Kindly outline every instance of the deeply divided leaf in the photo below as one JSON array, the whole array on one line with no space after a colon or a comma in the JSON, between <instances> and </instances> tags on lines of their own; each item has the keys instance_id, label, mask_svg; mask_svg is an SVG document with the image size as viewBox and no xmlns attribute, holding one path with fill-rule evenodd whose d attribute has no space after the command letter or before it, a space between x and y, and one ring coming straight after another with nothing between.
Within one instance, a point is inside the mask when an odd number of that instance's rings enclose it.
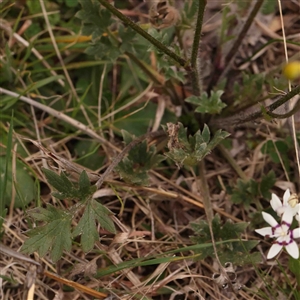
<instances>
[{"instance_id":1,"label":"deeply divided leaf","mask_svg":"<svg viewBox=\"0 0 300 300\"><path fill-rule=\"evenodd\" d=\"M226 132L221 130L217 131L211 141L210 138L210 132L209 128L205 123L202 134L200 130L193 136L187 136L186 130L180 122L176 125L168 123L168 125L169 143L168 141L169 152L165 154L166 156L175 161L175 162L179 167L183 165L192 166L196 165L200 161L207 155L225 138L230 135Z\"/></svg>"},{"instance_id":2,"label":"deeply divided leaf","mask_svg":"<svg viewBox=\"0 0 300 300\"><path fill-rule=\"evenodd\" d=\"M259 255L253 255L249 253L251 249L255 247L258 243L258 241L229 241L235 239L240 239L241 235L248 225L247 223L237 223L235 224L229 221L228 221L222 226L218 215L216 215L212 222L212 228L214 236L215 241L219 242L223 241L225 243L218 243L216 246L218 254L219 259L223 264L229 261L234 264L243 265L249 263L257 262L261 259ZM190 224L195 233L196 234L190 238L194 243L199 244L212 243L209 227L206 221L198 220ZM203 259L209 256L211 257L215 257L213 247L211 247L201 249L200 258Z\"/></svg>"},{"instance_id":3,"label":"deeply divided leaf","mask_svg":"<svg viewBox=\"0 0 300 300\"><path fill-rule=\"evenodd\" d=\"M108 209L104 206L93 199L90 199L85 207L83 215L78 224L73 232L73 238L81 234L81 244L84 251L86 252L90 251L93 247L95 242L99 239L99 235L96 224L96 220L98 221L101 227L112 233L117 233L113 222L110 217L113 213Z\"/></svg>"},{"instance_id":4,"label":"deeply divided leaf","mask_svg":"<svg viewBox=\"0 0 300 300\"><path fill-rule=\"evenodd\" d=\"M50 256L54 262L61 258L63 251L70 251L72 242L71 237L71 227L72 215L69 213L56 208L49 204L48 204L46 209L35 209L32 215L38 220L42 220L46 222L39 226L33 229L28 232L29 238L25 242L22 247L22 252L29 253L38 252L40 256L44 257L49 250Z\"/></svg>"},{"instance_id":5,"label":"deeply divided leaf","mask_svg":"<svg viewBox=\"0 0 300 300\"><path fill-rule=\"evenodd\" d=\"M154 168L158 164L165 159L164 156L156 154L156 149L154 146L148 147L147 142L145 141L135 146L129 151L127 156L120 162L116 169L121 177L126 181L134 184L141 185L148 185L149 182L148 177L148 172ZM123 130L122 132L124 141L127 145L134 140L134 136Z\"/></svg>"},{"instance_id":6,"label":"deeply divided leaf","mask_svg":"<svg viewBox=\"0 0 300 300\"><path fill-rule=\"evenodd\" d=\"M202 96L191 96L185 99L185 101L192 104L197 105L195 112L203 113L216 114L220 113L222 109L226 107L227 105L221 101L221 96L223 93L223 91L211 91L211 95L210 96L205 92L200 95Z\"/></svg>"}]
</instances>

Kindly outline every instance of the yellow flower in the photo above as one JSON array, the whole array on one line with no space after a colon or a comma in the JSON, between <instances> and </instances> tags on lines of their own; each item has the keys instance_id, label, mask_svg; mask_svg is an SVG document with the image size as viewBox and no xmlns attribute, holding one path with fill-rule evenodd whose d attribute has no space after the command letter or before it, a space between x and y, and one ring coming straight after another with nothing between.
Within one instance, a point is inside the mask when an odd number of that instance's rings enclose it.
<instances>
[{"instance_id":1,"label":"yellow flower","mask_svg":"<svg viewBox=\"0 0 300 300\"><path fill-rule=\"evenodd\" d=\"M292 80L296 80L294 79L300 78L300 61L294 61L285 65L283 69L283 73L287 79Z\"/></svg>"}]
</instances>

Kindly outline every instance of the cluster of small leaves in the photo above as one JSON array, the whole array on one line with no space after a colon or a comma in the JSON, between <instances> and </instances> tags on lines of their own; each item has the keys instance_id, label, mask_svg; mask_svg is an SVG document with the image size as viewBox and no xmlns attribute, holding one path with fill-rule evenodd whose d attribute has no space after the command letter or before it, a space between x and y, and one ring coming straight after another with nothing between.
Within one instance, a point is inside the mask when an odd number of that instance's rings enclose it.
<instances>
[{"instance_id":1,"label":"cluster of small leaves","mask_svg":"<svg viewBox=\"0 0 300 300\"><path fill-rule=\"evenodd\" d=\"M82 34L87 36L92 35L92 42L85 52L90 55L92 55L101 60L107 59L114 62L119 56L125 53L130 53L134 55L138 58L145 60L149 59L149 55L145 58L145 53L153 51L157 57L157 68L165 77L167 80L173 78L182 82L185 80L185 72L173 68L174 61L165 54L161 52L154 46L141 37L132 29L123 25L123 24L112 17L111 13L100 5L98 1L92 0L79 0L79 1L83 8L75 15L82 20L83 25L82 30ZM168 30L167 31L163 30L159 31L154 28L149 28L148 33L163 44L170 48L170 44L172 43L173 35L172 31ZM176 54L180 55L180 49L175 43L171 48Z\"/></svg>"},{"instance_id":2,"label":"cluster of small leaves","mask_svg":"<svg viewBox=\"0 0 300 300\"><path fill-rule=\"evenodd\" d=\"M220 44L222 45L231 40L234 38L234 35L230 34L232 32L232 28L236 25L236 18L234 14L231 14L231 11L230 6L225 6L223 10L222 17L220 36Z\"/></svg>"},{"instance_id":3,"label":"cluster of small leaves","mask_svg":"<svg viewBox=\"0 0 300 300\"><path fill-rule=\"evenodd\" d=\"M97 187L91 185L88 177L85 171L82 172L79 179L78 186L72 183L63 172L59 175L50 170L44 169L44 172L48 181L57 191L52 194L55 198L69 200L77 200L78 202L67 210L60 209L48 204L46 208L37 207L28 213L36 222L41 222L38 226L28 232L29 237L25 242L22 248L22 252L29 253L38 252L40 256L45 256L49 250L52 261L57 261L62 255L63 251L70 251L72 243L72 238L81 235L81 243L83 250L87 252L93 248L95 241L99 239L95 219L105 229L110 232L115 233L116 231L113 222L110 217L112 212L92 197ZM75 228L72 228L72 221L83 208L84 210L83 215Z\"/></svg>"},{"instance_id":4,"label":"cluster of small leaves","mask_svg":"<svg viewBox=\"0 0 300 300\"><path fill-rule=\"evenodd\" d=\"M83 8L75 15L82 20L83 25L82 30L82 34L87 36L92 35L92 44L87 48L85 52L90 55L94 55L98 59L108 59L113 61L126 51L130 50L133 46L133 41L137 34L130 28L125 28L121 23L117 23L112 17L111 13L106 9L102 8L98 1L90 0L79 0L79 1ZM111 31L111 24L117 25L117 31Z\"/></svg>"},{"instance_id":5,"label":"cluster of small leaves","mask_svg":"<svg viewBox=\"0 0 300 300\"><path fill-rule=\"evenodd\" d=\"M175 138L173 137L174 142L169 142L169 152L165 154L168 157L174 161L180 167L183 165L190 166L194 166L213 150L222 140L229 136L229 133L219 130L215 133L211 140L211 134L208 126L205 123L202 133L200 130L196 132L194 136L187 136L187 129L183 127L182 123L178 123L179 127L177 134Z\"/></svg>"},{"instance_id":6,"label":"cluster of small leaves","mask_svg":"<svg viewBox=\"0 0 300 300\"><path fill-rule=\"evenodd\" d=\"M190 29L191 28L195 29L194 28L194 18L197 12L199 4L198 1L185 1L184 3L184 7L182 12L181 15L182 24L181 25Z\"/></svg>"},{"instance_id":7,"label":"cluster of small leaves","mask_svg":"<svg viewBox=\"0 0 300 300\"><path fill-rule=\"evenodd\" d=\"M235 104L245 105L245 103L256 103L260 97L263 86L264 80L264 75L260 74L249 74L243 73L242 82L240 83L234 83L234 92Z\"/></svg>"},{"instance_id":8,"label":"cluster of small leaves","mask_svg":"<svg viewBox=\"0 0 300 300\"><path fill-rule=\"evenodd\" d=\"M219 215L216 214L212 222L212 226L215 242L225 242L223 243L217 243L216 246L218 256L222 264L230 261L234 264L241 265L252 263L257 263L261 260L260 253L249 254L250 250L254 248L258 243L258 241L229 241L234 239L238 239L249 224L244 222L234 224L229 220L222 226ZM195 233L195 235L191 237L191 241L196 244L204 244L212 242L208 223L202 219L194 222L190 223L191 227ZM204 259L207 257L215 257L213 248L211 247L201 249L200 255L200 259Z\"/></svg>"},{"instance_id":9,"label":"cluster of small leaves","mask_svg":"<svg viewBox=\"0 0 300 300\"><path fill-rule=\"evenodd\" d=\"M226 107L226 104L222 102L221 98L220 98L223 93L224 92L220 90L216 92L212 91L210 96L205 92L200 95L202 96L191 96L185 99L185 101L192 104L197 105L197 107L194 112L203 113L214 114L218 114L220 113L222 109Z\"/></svg>"},{"instance_id":10,"label":"cluster of small leaves","mask_svg":"<svg viewBox=\"0 0 300 300\"><path fill-rule=\"evenodd\" d=\"M156 64L157 69L163 74L166 80L173 78L181 82L185 81L186 72L176 68L172 66L177 63L172 59L164 53L162 52L153 45L149 44L148 48L148 52L155 52L157 61ZM162 43L179 56L182 56L182 52L178 46L172 42L173 38L173 32L170 30L160 30L153 28L149 28L148 33L153 37Z\"/></svg>"},{"instance_id":11,"label":"cluster of small leaves","mask_svg":"<svg viewBox=\"0 0 300 300\"><path fill-rule=\"evenodd\" d=\"M166 158L162 155L157 155L156 152L155 146L148 147L146 140L140 144L134 147L129 151L127 156L120 162L116 168L116 170L119 174L121 178L130 183L140 185L148 185L149 182L148 173L151 170L158 164ZM135 139L135 135L131 135L126 131L122 129L122 133L125 144L127 145Z\"/></svg>"},{"instance_id":12,"label":"cluster of small leaves","mask_svg":"<svg viewBox=\"0 0 300 300\"><path fill-rule=\"evenodd\" d=\"M274 185L276 181L276 177L274 171L271 170L267 175L263 176L260 182L258 182L252 179L245 181L241 179L237 180L237 185L233 191L231 197L231 201L236 204L243 204L247 208L253 203L261 196L266 199L269 199L271 196L270 190Z\"/></svg>"}]
</instances>

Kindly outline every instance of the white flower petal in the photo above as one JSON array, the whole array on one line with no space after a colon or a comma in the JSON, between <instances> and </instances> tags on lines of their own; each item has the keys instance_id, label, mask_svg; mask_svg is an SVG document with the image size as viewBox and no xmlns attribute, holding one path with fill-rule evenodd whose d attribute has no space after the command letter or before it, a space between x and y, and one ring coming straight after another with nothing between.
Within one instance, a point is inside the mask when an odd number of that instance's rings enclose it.
<instances>
[{"instance_id":1,"label":"white flower petal","mask_svg":"<svg viewBox=\"0 0 300 300\"><path fill-rule=\"evenodd\" d=\"M295 259L298 259L299 257L299 249L297 244L294 240L293 242L286 246L285 247L285 248L290 255L291 256Z\"/></svg>"},{"instance_id":2,"label":"white flower petal","mask_svg":"<svg viewBox=\"0 0 300 300\"><path fill-rule=\"evenodd\" d=\"M274 211L277 212L278 208L282 207L282 203L279 198L276 194L272 194L272 198L270 202L271 205Z\"/></svg>"},{"instance_id":3,"label":"white flower petal","mask_svg":"<svg viewBox=\"0 0 300 300\"><path fill-rule=\"evenodd\" d=\"M284 222L288 224L291 224L293 219L293 211L290 207L286 209L283 214L282 218L282 222Z\"/></svg>"},{"instance_id":4,"label":"white flower petal","mask_svg":"<svg viewBox=\"0 0 300 300\"><path fill-rule=\"evenodd\" d=\"M282 246L278 244L273 244L270 249L267 256L267 259L271 259L277 255L280 251L282 248Z\"/></svg>"},{"instance_id":5,"label":"white flower petal","mask_svg":"<svg viewBox=\"0 0 300 300\"><path fill-rule=\"evenodd\" d=\"M296 204L297 205L293 208L294 212L294 216L296 214L300 214L300 203Z\"/></svg>"},{"instance_id":6,"label":"white flower petal","mask_svg":"<svg viewBox=\"0 0 300 300\"><path fill-rule=\"evenodd\" d=\"M299 238L300 236L300 228L294 228L296 229L292 230L292 235L293 239Z\"/></svg>"},{"instance_id":7,"label":"white flower petal","mask_svg":"<svg viewBox=\"0 0 300 300\"><path fill-rule=\"evenodd\" d=\"M257 229L254 231L263 236L271 236L273 234L272 231L272 227L264 227L266 228Z\"/></svg>"},{"instance_id":8,"label":"white flower petal","mask_svg":"<svg viewBox=\"0 0 300 300\"><path fill-rule=\"evenodd\" d=\"M287 189L284 194L283 199L283 205L287 205L288 203L288 201L290 197L290 191L291 190Z\"/></svg>"},{"instance_id":9,"label":"white flower petal","mask_svg":"<svg viewBox=\"0 0 300 300\"><path fill-rule=\"evenodd\" d=\"M262 212L263 217L265 221L273 227L276 227L278 224L276 220L269 214L264 212Z\"/></svg>"}]
</instances>

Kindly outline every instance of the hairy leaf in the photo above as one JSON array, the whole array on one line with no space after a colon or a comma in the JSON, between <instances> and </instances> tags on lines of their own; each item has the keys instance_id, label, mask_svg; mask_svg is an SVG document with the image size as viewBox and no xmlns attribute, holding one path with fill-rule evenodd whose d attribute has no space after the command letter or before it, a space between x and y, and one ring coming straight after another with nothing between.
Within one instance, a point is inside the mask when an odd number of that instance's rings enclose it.
<instances>
[{"instance_id":1,"label":"hairy leaf","mask_svg":"<svg viewBox=\"0 0 300 300\"><path fill-rule=\"evenodd\" d=\"M213 150L220 142L220 141L230 135L227 132L219 130L217 131L211 140L210 139L211 134L210 133L209 127L205 124L201 134L200 130L193 136L187 136L186 129L184 129L182 124L175 125L168 122L169 144L168 142L169 152L165 154L165 155L176 162L179 167L182 165L194 166Z\"/></svg>"},{"instance_id":2,"label":"hairy leaf","mask_svg":"<svg viewBox=\"0 0 300 300\"><path fill-rule=\"evenodd\" d=\"M165 159L164 156L156 154L156 150L154 146L148 147L146 140L134 147L129 151L128 156L123 159L116 168L120 175L125 181L139 185L148 185L148 172L154 168L158 164ZM126 131L122 130L123 138L126 145L127 145L136 138L132 135L131 135Z\"/></svg>"},{"instance_id":3,"label":"hairy leaf","mask_svg":"<svg viewBox=\"0 0 300 300\"><path fill-rule=\"evenodd\" d=\"M216 114L220 113L223 108L227 106L226 104L222 102L220 98L223 93L223 91L215 91L217 92L212 91L210 97L207 96L209 95L205 92L200 95L202 96L191 96L185 99L186 102L191 103L198 106L197 107L195 111L196 112L203 113Z\"/></svg>"},{"instance_id":4,"label":"hairy leaf","mask_svg":"<svg viewBox=\"0 0 300 300\"><path fill-rule=\"evenodd\" d=\"M46 255L49 250L51 259L55 262L60 259L64 250L69 251L71 247L72 242L71 237L71 226L72 216L69 212L63 211L52 206L53 205L48 204L46 209L42 208L36 208L28 213L36 219L41 221L45 221L44 224L33 229L28 232L29 238L25 242L22 247L22 251L26 253L32 253L36 251L42 257Z\"/></svg>"},{"instance_id":5,"label":"hairy leaf","mask_svg":"<svg viewBox=\"0 0 300 300\"><path fill-rule=\"evenodd\" d=\"M53 192L53 196L59 199L73 199L84 200L90 196L95 192L95 187L90 185L91 184L85 170L80 175L79 183L79 187L72 183L68 178L63 172L59 175L52 171L47 169L43 169L49 184L55 188L59 192Z\"/></svg>"},{"instance_id":6,"label":"hairy leaf","mask_svg":"<svg viewBox=\"0 0 300 300\"><path fill-rule=\"evenodd\" d=\"M260 255L253 255L249 253L251 249L255 247L258 243L258 241L242 241L237 242L229 242L216 245L217 250L221 263L230 262L234 264L243 265L249 263L259 262L261 260ZM223 241L228 241L233 239L240 238L242 234L248 225L247 223L239 223L235 224L229 221L228 221L222 226L220 219L217 214L212 221L212 228L214 236L216 242ZM190 224L195 233L196 234L190 238L194 243L199 244L211 243L211 237L209 227L206 221L198 220ZM210 247L201 249L200 258L203 259L209 256L215 257L213 247Z\"/></svg>"},{"instance_id":7,"label":"hairy leaf","mask_svg":"<svg viewBox=\"0 0 300 300\"><path fill-rule=\"evenodd\" d=\"M84 211L83 215L78 224L73 232L73 238L81 234L81 244L84 251L86 252L90 251L93 247L95 242L99 239L99 234L96 225L95 220L97 220L101 226L109 232L116 233L115 227L113 222L110 217L113 213L108 209L104 206L93 199L90 199L87 204Z\"/></svg>"}]
</instances>

